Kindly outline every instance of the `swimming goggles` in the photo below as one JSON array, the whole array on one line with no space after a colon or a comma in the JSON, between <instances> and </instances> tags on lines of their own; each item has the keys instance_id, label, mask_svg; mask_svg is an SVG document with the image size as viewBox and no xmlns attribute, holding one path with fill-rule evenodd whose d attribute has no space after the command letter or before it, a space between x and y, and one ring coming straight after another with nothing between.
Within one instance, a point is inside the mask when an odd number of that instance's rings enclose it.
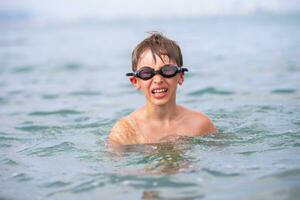
<instances>
[{"instance_id":1,"label":"swimming goggles","mask_svg":"<svg viewBox=\"0 0 300 200\"><path fill-rule=\"evenodd\" d=\"M186 72L189 70L186 68L182 68L177 66L171 65L164 65L158 70L154 70L153 68L146 66L143 67L136 71L132 73L127 73L126 76L134 76L143 80L148 80L155 76L156 74L160 74L162 76L166 78L170 78L175 76L177 73L182 72Z\"/></svg>"}]
</instances>

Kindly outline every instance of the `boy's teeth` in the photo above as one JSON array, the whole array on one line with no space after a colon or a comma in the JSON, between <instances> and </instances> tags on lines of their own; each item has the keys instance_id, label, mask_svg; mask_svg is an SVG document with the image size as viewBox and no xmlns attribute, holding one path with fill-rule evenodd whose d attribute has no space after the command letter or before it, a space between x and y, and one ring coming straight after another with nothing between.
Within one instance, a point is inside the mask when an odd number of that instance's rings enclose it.
<instances>
[{"instance_id":1,"label":"boy's teeth","mask_svg":"<svg viewBox=\"0 0 300 200\"><path fill-rule=\"evenodd\" d=\"M153 93L159 93L166 92L168 90L164 88L165 89L155 89L154 88Z\"/></svg>"}]
</instances>

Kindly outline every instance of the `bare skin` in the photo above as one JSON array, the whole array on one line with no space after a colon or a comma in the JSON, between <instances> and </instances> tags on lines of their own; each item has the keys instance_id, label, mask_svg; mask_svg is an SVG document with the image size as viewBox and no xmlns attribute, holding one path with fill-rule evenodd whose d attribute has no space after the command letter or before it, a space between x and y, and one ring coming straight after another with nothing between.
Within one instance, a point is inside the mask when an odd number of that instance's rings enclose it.
<instances>
[{"instance_id":1,"label":"bare skin","mask_svg":"<svg viewBox=\"0 0 300 200\"><path fill-rule=\"evenodd\" d=\"M178 73L175 77L169 78L165 78L158 74L151 79L146 81L135 77L130 77L131 82L137 90L142 90L146 99L146 104L129 115L119 120L113 127L109 136L109 143L114 144L126 145L133 144L140 144L159 143L166 137L175 135L180 136L199 136L217 132L217 130L208 116L200 112L193 111L182 106L176 104L176 95L177 85L181 85L184 80L184 73ZM156 63L154 60L150 50L145 50L138 63L137 68L138 69L144 66L149 66L157 70L166 64L170 64L177 65L174 61L170 60L167 56L163 56L161 60L156 54ZM156 92L160 89L165 89L165 92Z\"/></svg>"}]
</instances>

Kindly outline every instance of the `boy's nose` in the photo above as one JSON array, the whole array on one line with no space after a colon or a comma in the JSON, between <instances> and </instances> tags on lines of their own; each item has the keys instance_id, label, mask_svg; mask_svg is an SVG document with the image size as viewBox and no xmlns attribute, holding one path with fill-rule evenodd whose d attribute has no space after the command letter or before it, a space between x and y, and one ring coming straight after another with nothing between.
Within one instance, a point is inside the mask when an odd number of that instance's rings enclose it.
<instances>
[{"instance_id":1,"label":"boy's nose","mask_svg":"<svg viewBox=\"0 0 300 200\"><path fill-rule=\"evenodd\" d=\"M157 75L154 75L153 79L154 83L158 84L163 82L163 77L159 74L155 74Z\"/></svg>"}]
</instances>

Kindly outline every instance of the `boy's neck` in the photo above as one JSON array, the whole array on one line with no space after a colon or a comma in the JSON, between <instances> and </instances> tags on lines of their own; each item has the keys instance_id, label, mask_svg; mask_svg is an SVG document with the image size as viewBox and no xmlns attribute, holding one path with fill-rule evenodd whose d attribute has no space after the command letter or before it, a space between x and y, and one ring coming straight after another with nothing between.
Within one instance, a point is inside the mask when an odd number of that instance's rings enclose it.
<instances>
[{"instance_id":1,"label":"boy's neck","mask_svg":"<svg viewBox=\"0 0 300 200\"><path fill-rule=\"evenodd\" d=\"M149 119L161 121L170 121L175 118L176 118L177 114L177 107L176 102L172 102L174 103L167 103L169 104L159 106L148 103L145 106L145 117Z\"/></svg>"}]
</instances>

